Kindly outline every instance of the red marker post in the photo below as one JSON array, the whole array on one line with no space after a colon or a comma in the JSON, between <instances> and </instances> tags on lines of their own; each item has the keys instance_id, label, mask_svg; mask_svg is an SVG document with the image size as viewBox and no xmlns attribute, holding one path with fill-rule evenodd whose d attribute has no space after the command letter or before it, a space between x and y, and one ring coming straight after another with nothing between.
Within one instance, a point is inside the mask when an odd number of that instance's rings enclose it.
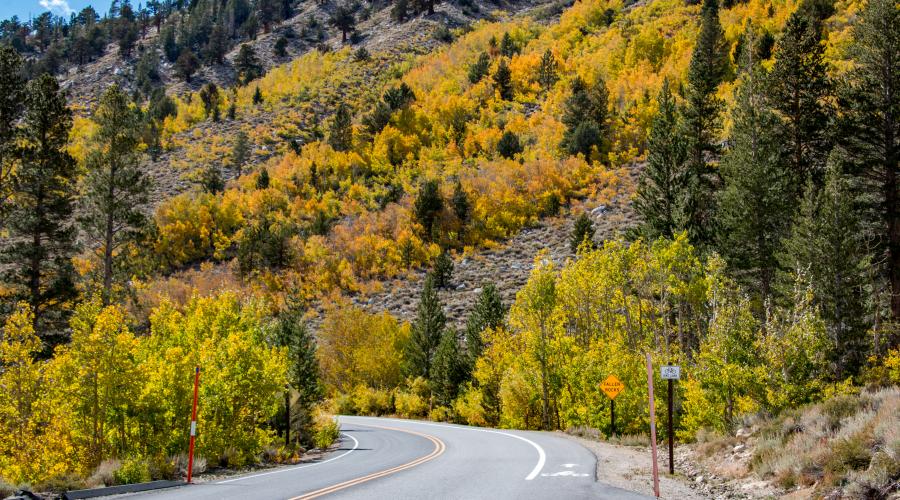
<instances>
[{"instance_id":1,"label":"red marker post","mask_svg":"<svg viewBox=\"0 0 900 500\"><path fill-rule=\"evenodd\" d=\"M648 379L649 395L649 406L650 422L651 438L652 460L652 470L654 486L654 493L656 497L660 496L658 475L657 452L656 431L654 398L653 381L653 374L652 363L650 353L646 353L646 363Z\"/></svg>"},{"instance_id":2,"label":"red marker post","mask_svg":"<svg viewBox=\"0 0 900 500\"><path fill-rule=\"evenodd\" d=\"M194 386L191 424L190 429L189 454L188 461L187 479L186 482L190 484L192 480L193 459L197 426L197 416L198 396L200 369L198 365L195 369Z\"/></svg>"}]
</instances>

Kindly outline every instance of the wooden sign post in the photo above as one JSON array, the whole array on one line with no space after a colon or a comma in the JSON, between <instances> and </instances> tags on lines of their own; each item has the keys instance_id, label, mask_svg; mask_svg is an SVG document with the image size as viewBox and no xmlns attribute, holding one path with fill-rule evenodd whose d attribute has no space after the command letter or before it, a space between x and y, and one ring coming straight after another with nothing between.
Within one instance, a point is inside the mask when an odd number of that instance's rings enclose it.
<instances>
[{"instance_id":1,"label":"wooden sign post","mask_svg":"<svg viewBox=\"0 0 900 500\"><path fill-rule=\"evenodd\" d=\"M615 375L610 375L600 384L600 388L607 396L610 400L611 426L611 435L615 435L615 397L624 390L625 386Z\"/></svg>"}]
</instances>

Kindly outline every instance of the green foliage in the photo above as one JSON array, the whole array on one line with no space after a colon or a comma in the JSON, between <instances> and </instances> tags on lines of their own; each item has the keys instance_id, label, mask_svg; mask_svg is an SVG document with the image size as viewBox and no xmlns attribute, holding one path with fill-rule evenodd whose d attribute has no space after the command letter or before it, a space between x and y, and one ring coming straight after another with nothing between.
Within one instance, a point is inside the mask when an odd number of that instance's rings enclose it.
<instances>
[{"instance_id":1,"label":"green foliage","mask_svg":"<svg viewBox=\"0 0 900 500\"><path fill-rule=\"evenodd\" d=\"M185 50L180 52L175 63L175 67L177 72L185 82L190 83L193 76L196 73L200 66L200 62L196 55L190 50Z\"/></svg>"},{"instance_id":2,"label":"green foliage","mask_svg":"<svg viewBox=\"0 0 900 500\"><path fill-rule=\"evenodd\" d=\"M348 151L352 146L352 119L349 110L345 104L341 103L335 112L333 120L331 124L328 142L335 151Z\"/></svg>"},{"instance_id":3,"label":"green foliage","mask_svg":"<svg viewBox=\"0 0 900 500\"><path fill-rule=\"evenodd\" d=\"M347 34L351 32L354 28L356 23L356 18L350 5L339 5L334 11L329 18L327 22L340 31L341 31L342 37L342 43L347 43Z\"/></svg>"},{"instance_id":4,"label":"green foliage","mask_svg":"<svg viewBox=\"0 0 900 500\"><path fill-rule=\"evenodd\" d=\"M470 65L468 69L468 79L470 83L475 84L481 81L484 77L488 75L490 67L490 56L485 52L481 52L475 62Z\"/></svg>"},{"instance_id":5,"label":"green foliage","mask_svg":"<svg viewBox=\"0 0 900 500\"><path fill-rule=\"evenodd\" d=\"M558 63L551 50L547 49L541 58L540 65L538 71L538 76L537 80L542 89L549 90L556 82L559 79L558 74Z\"/></svg>"},{"instance_id":6,"label":"green foliage","mask_svg":"<svg viewBox=\"0 0 900 500\"><path fill-rule=\"evenodd\" d=\"M503 134L497 144L497 152L500 156L508 159L512 159L517 155L522 153L524 149L520 143L517 135L511 131L506 130Z\"/></svg>"},{"instance_id":7,"label":"green foliage","mask_svg":"<svg viewBox=\"0 0 900 500\"><path fill-rule=\"evenodd\" d=\"M424 181L420 188L414 204L415 215L418 222L422 225L424 236L430 239L434 233L435 226L438 216L443 208L443 200L441 196L439 181L432 179Z\"/></svg>"},{"instance_id":8,"label":"green foliage","mask_svg":"<svg viewBox=\"0 0 900 500\"><path fill-rule=\"evenodd\" d=\"M452 259L448 252L446 250L441 252L435 260L433 267L430 274L433 278L434 284L437 288L450 288L454 265Z\"/></svg>"},{"instance_id":9,"label":"green foliage","mask_svg":"<svg viewBox=\"0 0 900 500\"><path fill-rule=\"evenodd\" d=\"M426 379L430 379L434 356L445 330L446 320L442 305L436 290L433 276L427 275L425 279L415 321L413 323L409 341L404 352L405 368L405 373L412 377L420 376Z\"/></svg>"},{"instance_id":10,"label":"green foliage","mask_svg":"<svg viewBox=\"0 0 900 500\"><path fill-rule=\"evenodd\" d=\"M437 404L447 406L451 405L456 396L461 385L466 379L466 363L459 344L458 335L455 329L447 328L442 334L434 354L430 375L430 384Z\"/></svg>"},{"instance_id":11,"label":"green foliage","mask_svg":"<svg viewBox=\"0 0 900 500\"><path fill-rule=\"evenodd\" d=\"M12 174L12 200L0 260L4 264L3 281L10 290L13 300L26 300L33 313L33 326L51 346L63 340L70 302L76 297L72 259L76 249L76 231L72 216L75 194L76 169L75 160L65 151L73 116L55 79L47 74L29 82L24 91L24 114L16 132L18 145L20 159Z\"/></svg>"},{"instance_id":12,"label":"green foliage","mask_svg":"<svg viewBox=\"0 0 900 500\"><path fill-rule=\"evenodd\" d=\"M329 419L321 419L317 422L313 437L313 442L316 448L323 450L328 449L339 437L340 429L337 423L333 419L327 418Z\"/></svg>"},{"instance_id":13,"label":"green foliage","mask_svg":"<svg viewBox=\"0 0 900 500\"><path fill-rule=\"evenodd\" d=\"M511 72L505 58L501 60L492 78L494 87L496 90L501 100L509 101L513 100L514 94Z\"/></svg>"},{"instance_id":14,"label":"green foliage","mask_svg":"<svg viewBox=\"0 0 900 500\"><path fill-rule=\"evenodd\" d=\"M129 484L149 482L151 478L148 462L144 459L135 457L131 457L122 461L121 465L114 473L114 478L117 484Z\"/></svg>"},{"instance_id":15,"label":"green foliage","mask_svg":"<svg viewBox=\"0 0 900 500\"><path fill-rule=\"evenodd\" d=\"M239 80L245 85L250 82L262 76L264 71L260 62L252 46L248 44L242 44L238 53L234 60L233 64Z\"/></svg>"},{"instance_id":16,"label":"green foliage","mask_svg":"<svg viewBox=\"0 0 900 500\"><path fill-rule=\"evenodd\" d=\"M148 200L150 181L139 164L141 158L139 130L133 126L139 118L139 110L131 105L128 98L119 87L114 85L104 93L93 118L98 127L91 147L85 160L88 171L83 181L82 214L79 219L85 231L94 241L93 250L98 261L101 296L104 304L109 304L117 290L113 289L128 279L127 259L124 250L127 245L135 242L146 224L143 208Z\"/></svg>"},{"instance_id":17,"label":"green foliage","mask_svg":"<svg viewBox=\"0 0 900 500\"><path fill-rule=\"evenodd\" d=\"M573 253L578 252L583 246L588 251L595 248L595 244L593 240L595 232L593 222L585 212L582 212L576 220L572 231L570 243L570 248Z\"/></svg>"},{"instance_id":18,"label":"green foliage","mask_svg":"<svg viewBox=\"0 0 900 500\"><path fill-rule=\"evenodd\" d=\"M495 329L500 327L506 314L506 310L502 303L498 290L493 283L484 283L466 323L465 333L466 345L466 353L468 360L469 371L474 370L475 363L481 355L484 348L484 340L481 333L488 329Z\"/></svg>"},{"instance_id":19,"label":"green foliage","mask_svg":"<svg viewBox=\"0 0 900 500\"><path fill-rule=\"evenodd\" d=\"M640 228L640 233L650 239L661 237L671 238L679 231L684 229L682 217L682 204L685 197L685 173L684 169L687 152L680 131L680 119L668 79L665 79L657 99L658 109L651 125L647 165L641 173L635 201L635 210L641 215L643 222Z\"/></svg>"},{"instance_id":20,"label":"green foliage","mask_svg":"<svg viewBox=\"0 0 900 500\"><path fill-rule=\"evenodd\" d=\"M580 76L571 81L571 93L564 103L563 115L561 120L567 127L561 146L571 155L582 154L586 159L591 157L592 152L596 149L601 158L604 152L604 137L607 130L607 119L609 94L604 80L600 78L592 85L588 85Z\"/></svg>"}]
</instances>

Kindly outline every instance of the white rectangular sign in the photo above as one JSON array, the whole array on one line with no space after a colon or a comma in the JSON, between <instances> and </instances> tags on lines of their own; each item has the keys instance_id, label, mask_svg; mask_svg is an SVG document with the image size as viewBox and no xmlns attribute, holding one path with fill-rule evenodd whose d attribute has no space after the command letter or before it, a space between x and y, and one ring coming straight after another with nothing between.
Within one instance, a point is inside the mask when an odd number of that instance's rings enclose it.
<instances>
[{"instance_id":1,"label":"white rectangular sign","mask_svg":"<svg viewBox=\"0 0 900 500\"><path fill-rule=\"evenodd\" d=\"M665 380L680 380L680 366L660 366L660 372L661 378Z\"/></svg>"}]
</instances>

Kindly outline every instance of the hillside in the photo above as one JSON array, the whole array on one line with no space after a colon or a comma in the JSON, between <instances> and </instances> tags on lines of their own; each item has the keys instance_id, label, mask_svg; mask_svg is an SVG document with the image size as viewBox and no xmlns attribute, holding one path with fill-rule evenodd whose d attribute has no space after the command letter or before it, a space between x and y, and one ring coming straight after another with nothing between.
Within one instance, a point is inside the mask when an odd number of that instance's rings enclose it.
<instances>
[{"instance_id":1,"label":"hillside","mask_svg":"<svg viewBox=\"0 0 900 500\"><path fill-rule=\"evenodd\" d=\"M332 415L393 416L496 428L576 432L599 439L646 443L654 412L662 441L666 397L650 400L649 376L661 388L661 365L680 365L682 375L673 388L673 437L683 444L678 465L691 470L701 494L737 491L757 480L765 493L842 498L890 498L898 491L897 438L890 430L900 382L900 119L900 10L895 0L608 0L495 2L410 0L347 3L280 0L168 0L137 7L118 2L104 18L87 9L67 20L47 17L0 27L0 319L0 465L0 480L50 490L183 476L192 381L201 372L198 454L211 467L232 470L302 461L312 447L324 451L341 435ZM626 387L612 407L600 384L612 374Z\"/></svg>"}]
</instances>

